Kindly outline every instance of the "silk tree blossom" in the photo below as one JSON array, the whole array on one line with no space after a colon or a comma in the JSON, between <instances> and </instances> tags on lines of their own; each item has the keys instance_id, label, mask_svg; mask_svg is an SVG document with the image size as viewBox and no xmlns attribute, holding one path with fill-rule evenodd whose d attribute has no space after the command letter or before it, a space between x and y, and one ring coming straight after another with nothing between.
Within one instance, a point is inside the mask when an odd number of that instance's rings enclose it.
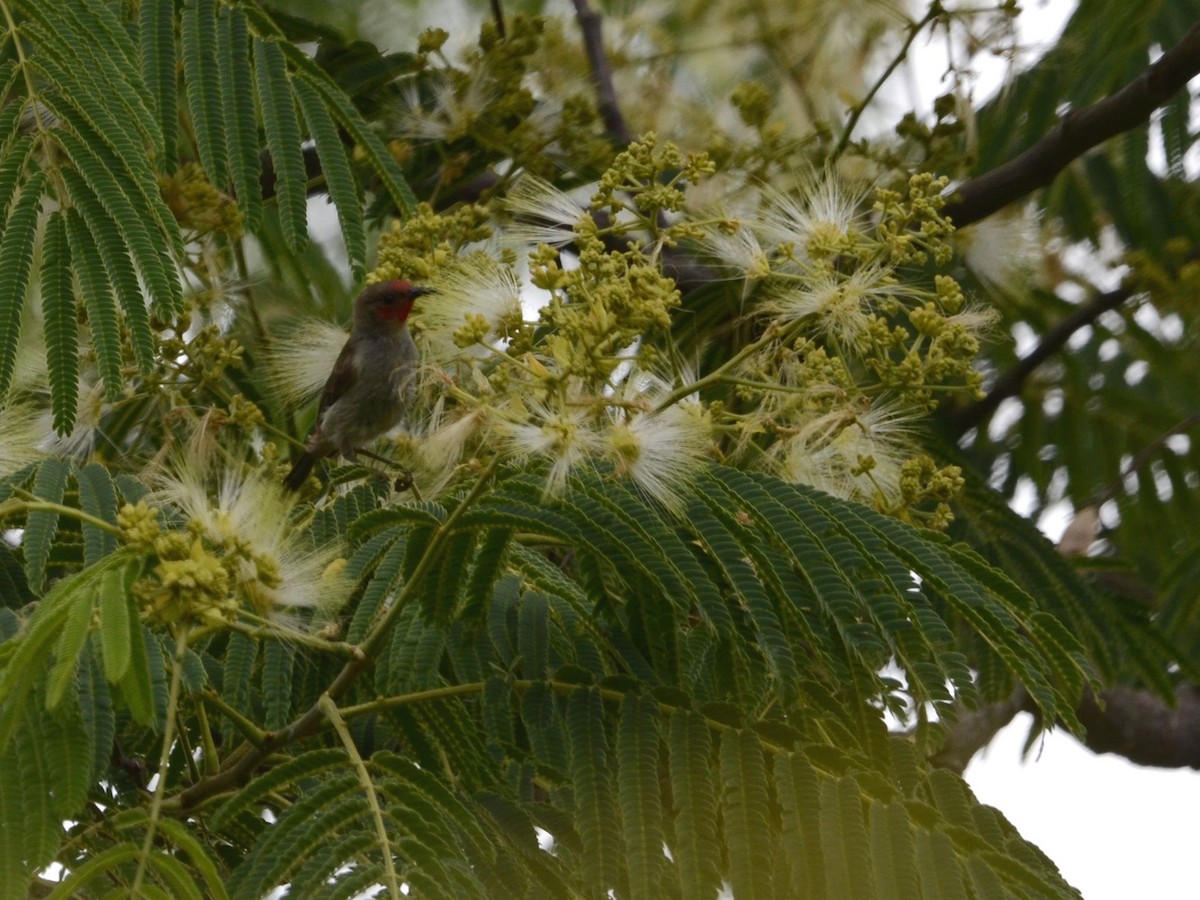
<instances>
[{"instance_id":1,"label":"silk tree blossom","mask_svg":"<svg viewBox=\"0 0 1200 900\"><path fill-rule=\"evenodd\" d=\"M441 270L428 285L434 292L419 305L414 316L414 329L420 335L423 352L435 365L446 366L474 345L503 341L510 327L522 321L521 286L513 269L484 251L480 251L458 258L455 263Z\"/></svg>"},{"instance_id":2,"label":"silk tree blossom","mask_svg":"<svg viewBox=\"0 0 1200 900\"><path fill-rule=\"evenodd\" d=\"M1023 291L1040 256L1040 249L1037 242L1038 225L1036 208L1032 203L1019 208L1003 210L953 234L952 243L961 254L969 269L989 288L1002 293L1015 294Z\"/></svg>"},{"instance_id":3,"label":"silk tree blossom","mask_svg":"<svg viewBox=\"0 0 1200 900\"><path fill-rule=\"evenodd\" d=\"M478 446L489 432L493 416L488 407L482 405L469 410L459 407L448 407L442 396L435 403L431 412L418 432L401 437L397 442L401 462L408 466L422 495L435 496L453 479L456 469L464 460L465 454Z\"/></svg>"},{"instance_id":4,"label":"silk tree blossom","mask_svg":"<svg viewBox=\"0 0 1200 900\"><path fill-rule=\"evenodd\" d=\"M800 263L810 259L823 259L851 248L866 235L867 213L864 203L873 185L866 183L853 187L847 185L832 172L809 175L795 192L788 193L772 190L767 192L765 211L757 225L760 238L767 246L791 245L793 257Z\"/></svg>"},{"instance_id":5,"label":"silk tree blossom","mask_svg":"<svg viewBox=\"0 0 1200 900\"><path fill-rule=\"evenodd\" d=\"M11 401L0 407L0 478L12 475L41 458L43 454L40 448L47 435L48 430L42 420L42 412L30 403Z\"/></svg>"},{"instance_id":6,"label":"silk tree blossom","mask_svg":"<svg viewBox=\"0 0 1200 900\"><path fill-rule=\"evenodd\" d=\"M730 270L734 277L743 277L752 281L766 278L773 274L770 255L759 240L759 236L749 223L736 218L729 218L705 229L700 244L704 251L712 257L717 268Z\"/></svg>"},{"instance_id":7,"label":"silk tree blossom","mask_svg":"<svg viewBox=\"0 0 1200 900\"><path fill-rule=\"evenodd\" d=\"M190 531L209 542L230 574L238 596L257 614L275 616L289 608L334 608L345 600L345 585L328 574L336 570L337 546L332 543L315 548L290 522L290 500L275 481L257 473L228 468L216 470L215 450L195 441L153 479L157 487L146 498L152 505L176 507L188 521Z\"/></svg>"},{"instance_id":8,"label":"silk tree blossom","mask_svg":"<svg viewBox=\"0 0 1200 900\"><path fill-rule=\"evenodd\" d=\"M604 448L603 435L596 426L594 415L585 410L559 411L535 404L528 422L499 426L512 454L522 461L540 457L551 464L546 480L545 493L552 496L562 492L572 471L602 455Z\"/></svg>"},{"instance_id":9,"label":"silk tree blossom","mask_svg":"<svg viewBox=\"0 0 1200 900\"><path fill-rule=\"evenodd\" d=\"M296 409L310 401L323 387L348 337L348 332L335 324L317 318L305 317L283 326L264 356L264 365L267 385L272 393L287 409Z\"/></svg>"},{"instance_id":10,"label":"silk tree blossom","mask_svg":"<svg viewBox=\"0 0 1200 900\"><path fill-rule=\"evenodd\" d=\"M673 512L682 513L690 487L708 460L712 442L711 423L697 402L673 405L658 411L639 411L621 418L605 432L604 441L609 454L617 463L616 474L628 476L639 489Z\"/></svg>"},{"instance_id":11,"label":"silk tree blossom","mask_svg":"<svg viewBox=\"0 0 1200 900\"><path fill-rule=\"evenodd\" d=\"M876 266L865 266L845 275L833 270L821 269L809 275L778 280L763 305L764 310L787 321L812 317L815 332L835 339L846 349L853 348L867 332L873 316L883 304L903 296L912 289L896 282L889 269Z\"/></svg>"},{"instance_id":12,"label":"silk tree blossom","mask_svg":"<svg viewBox=\"0 0 1200 900\"><path fill-rule=\"evenodd\" d=\"M430 86L434 101L432 110L425 110L416 83L409 83L401 99L402 104L396 127L401 136L420 140L451 142L465 136L494 99L495 88L491 80L480 69L474 69L465 79L455 80L448 77L434 78Z\"/></svg>"},{"instance_id":13,"label":"silk tree blossom","mask_svg":"<svg viewBox=\"0 0 1200 900\"><path fill-rule=\"evenodd\" d=\"M49 453L73 458L77 460L85 460L91 456L101 435L101 420L110 407L105 398L104 386L97 376L94 381L82 377L78 378L78 395L75 421L70 434L53 435L53 414L46 410L42 416L42 425L45 437L42 443L42 449Z\"/></svg>"},{"instance_id":14,"label":"silk tree blossom","mask_svg":"<svg viewBox=\"0 0 1200 900\"><path fill-rule=\"evenodd\" d=\"M591 221L591 213L587 207L547 181L532 175L524 175L505 198L505 208L515 219L505 227L501 238L507 245L540 245L562 246L574 241L578 227L583 220Z\"/></svg>"},{"instance_id":15,"label":"silk tree blossom","mask_svg":"<svg viewBox=\"0 0 1200 900\"><path fill-rule=\"evenodd\" d=\"M795 434L782 442L776 450L779 460L779 473L785 480L807 484L841 498L872 502L881 497L887 503L893 502L899 497L902 464L913 454L912 414L892 404L876 403L863 410L839 409L813 418L799 426Z\"/></svg>"},{"instance_id":16,"label":"silk tree blossom","mask_svg":"<svg viewBox=\"0 0 1200 900\"><path fill-rule=\"evenodd\" d=\"M608 407L609 423L603 430L605 454L614 463L616 475L628 477L642 492L675 513L682 512L691 485L708 460L713 444L712 422L696 395L689 396L670 406L659 408L662 401L672 392L673 384L654 374L631 366L622 381L613 389ZM687 384L694 380L689 372L684 372L681 383Z\"/></svg>"}]
</instances>

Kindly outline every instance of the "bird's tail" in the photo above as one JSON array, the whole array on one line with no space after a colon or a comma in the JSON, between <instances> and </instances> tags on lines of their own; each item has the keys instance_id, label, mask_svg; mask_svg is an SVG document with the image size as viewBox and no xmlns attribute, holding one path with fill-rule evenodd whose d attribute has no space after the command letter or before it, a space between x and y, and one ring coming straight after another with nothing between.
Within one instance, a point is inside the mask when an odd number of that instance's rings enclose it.
<instances>
[{"instance_id":1,"label":"bird's tail","mask_svg":"<svg viewBox=\"0 0 1200 900\"><path fill-rule=\"evenodd\" d=\"M300 456L284 480L284 487L291 491L297 491L305 482L317 462L317 456L305 450Z\"/></svg>"}]
</instances>

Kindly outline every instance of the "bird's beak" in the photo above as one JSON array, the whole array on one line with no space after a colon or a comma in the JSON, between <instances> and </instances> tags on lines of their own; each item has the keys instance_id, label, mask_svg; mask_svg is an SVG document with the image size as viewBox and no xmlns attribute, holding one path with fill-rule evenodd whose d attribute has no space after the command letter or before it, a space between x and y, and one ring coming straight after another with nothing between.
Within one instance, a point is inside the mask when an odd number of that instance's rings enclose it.
<instances>
[{"instance_id":1,"label":"bird's beak","mask_svg":"<svg viewBox=\"0 0 1200 900\"><path fill-rule=\"evenodd\" d=\"M411 296L418 297L425 295L438 293L436 289L427 287L413 287L410 292Z\"/></svg>"}]
</instances>

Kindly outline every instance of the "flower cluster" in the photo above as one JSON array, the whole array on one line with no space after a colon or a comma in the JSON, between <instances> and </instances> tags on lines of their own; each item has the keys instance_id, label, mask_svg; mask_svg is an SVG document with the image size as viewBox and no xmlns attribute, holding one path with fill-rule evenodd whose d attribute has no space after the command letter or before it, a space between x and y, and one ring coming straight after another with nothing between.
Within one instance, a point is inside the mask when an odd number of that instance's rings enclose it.
<instances>
[{"instance_id":1,"label":"flower cluster","mask_svg":"<svg viewBox=\"0 0 1200 900\"><path fill-rule=\"evenodd\" d=\"M137 504L125 504L117 519L125 542L146 554L148 561L133 589L147 615L164 623L184 622L204 630L226 627L240 620L284 626L283 610L328 609L338 604L346 592L333 573L337 554L334 546L313 547L303 542L288 522L289 501L275 483L258 473L227 469L217 472L212 450L193 447L157 477L158 488ZM175 525L164 530L160 518Z\"/></svg>"},{"instance_id":2,"label":"flower cluster","mask_svg":"<svg viewBox=\"0 0 1200 900\"><path fill-rule=\"evenodd\" d=\"M441 214L426 206L382 237L376 278L409 277L435 288L410 320L423 354L422 409L395 448L423 491L435 491L495 454L544 467L547 492L560 492L579 467L600 465L671 508L679 508L698 469L712 458L761 468L903 516L943 524L956 471L936 468L918 449L915 424L947 391L977 392L980 378L971 366L990 317L972 308L954 279L926 272L949 259L951 226L940 213L945 181L917 174L899 189L848 183L829 171L811 174L789 191L742 186L730 199L714 204L704 185L717 169L710 156L685 153L651 133L621 152L587 192L573 196L528 173L490 204L463 205ZM738 340L705 364L684 338L688 319L705 311L681 308L681 291L668 273L672 252L706 259L720 287L734 285L741 306L730 323ZM764 112L754 92L741 92L746 114Z\"/></svg>"}]
</instances>

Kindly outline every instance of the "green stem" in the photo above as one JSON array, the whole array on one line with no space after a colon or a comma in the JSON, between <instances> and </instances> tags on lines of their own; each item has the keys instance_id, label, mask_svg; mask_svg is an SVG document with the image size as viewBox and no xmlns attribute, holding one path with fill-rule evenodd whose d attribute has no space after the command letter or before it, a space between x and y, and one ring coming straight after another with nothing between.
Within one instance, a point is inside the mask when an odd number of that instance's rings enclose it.
<instances>
[{"instance_id":1,"label":"green stem","mask_svg":"<svg viewBox=\"0 0 1200 900\"><path fill-rule=\"evenodd\" d=\"M400 884L395 868L385 822L372 779L336 704L328 693L322 693L317 706L333 726L344 746L366 795L374 824L377 838L383 859L385 878L391 900L401 900Z\"/></svg>"},{"instance_id":2,"label":"green stem","mask_svg":"<svg viewBox=\"0 0 1200 900\"><path fill-rule=\"evenodd\" d=\"M660 412L686 397L725 380L730 372L762 348L775 342L786 341L799 326L799 322L792 322L781 330L770 329L759 340L745 346L736 354L712 372L692 382L680 386L669 392L663 400L659 402L654 411Z\"/></svg>"},{"instance_id":3,"label":"green stem","mask_svg":"<svg viewBox=\"0 0 1200 900\"><path fill-rule=\"evenodd\" d=\"M117 536L122 534L120 528L111 523L78 509L38 498L34 495L18 488L13 491L19 498L0 503L0 518L16 510L33 511L47 511L70 517L104 530Z\"/></svg>"},{"instance_id":4,"label":"green stem","mask_svg":"<svg viewBox=\"0 0 1200 900\"><path fill-rule=\"evenodd\" d=\"M885 70L871 87L865 97L854 107L836 146L829 157L829 162L836 160L844 151L856 126L868 105L900 64L905 59L912 44L917 36L925 26L943 13L940 0L934 0L923 18L909 25L907 38L900 50Z\"/></svg>"},{"instance_id":5,"label":"green stem","mask_svg":"<svg viewBox=\"0 0 1200 900\"><path fill-rule=\"evenodd\" d=\"M250 743L260 748L265 745L268 733L261 729L228 703L216 693L210 690L200 695L203 702L212 706L228 718Z\"/></svg>"},{"instance_id":6,"label":"green stem","mask_svg":"<svg viewBox=\"0 0 1200 900\"><path fill-rule=\"evenodd\" d=\"M138 859L138 865L130 892L131 897L139 896L140 888L156 834L158 820L161 814L164 795L168 779L171 747L174 742L175 722L182 678L183 663L187 650L188 627L184 624L180 626L176 636L175 654L172 663L172 673L156 783L149 816L149 822Z\"/></svg>"}]
</instances>

